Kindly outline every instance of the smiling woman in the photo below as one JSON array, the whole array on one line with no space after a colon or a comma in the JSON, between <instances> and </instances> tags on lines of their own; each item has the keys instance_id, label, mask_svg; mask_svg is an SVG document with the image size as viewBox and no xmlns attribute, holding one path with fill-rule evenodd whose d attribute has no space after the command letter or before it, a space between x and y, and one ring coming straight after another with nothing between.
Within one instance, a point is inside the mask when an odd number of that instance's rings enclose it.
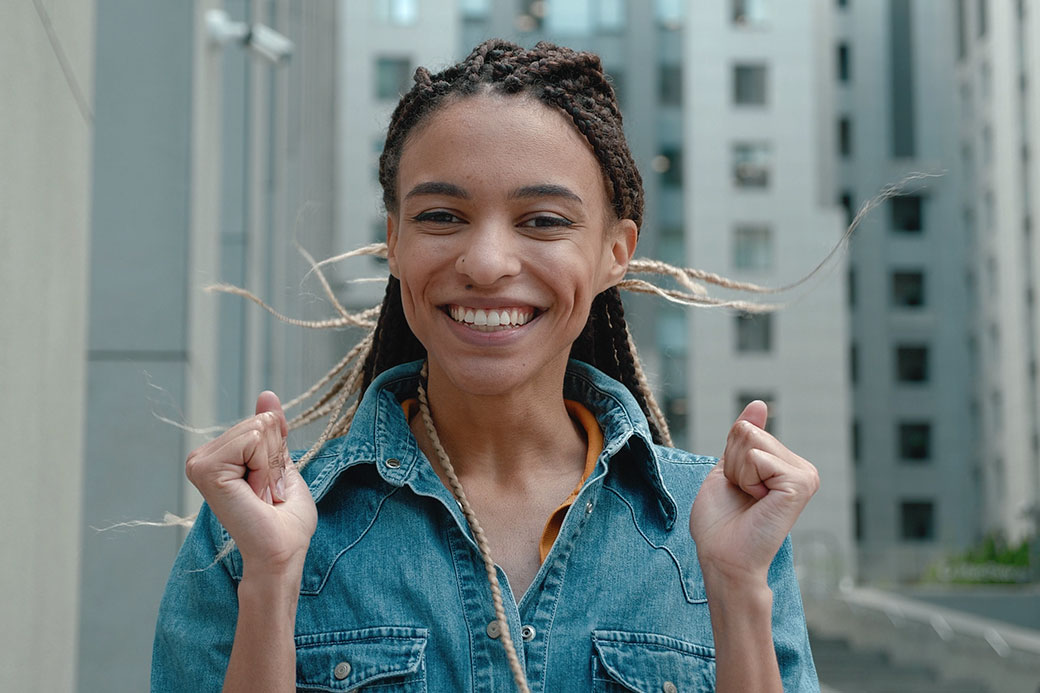
<instances>
[{"instance_id":1,"label":"smiling woman","mask_svg":"<svg viewBox=\"0 0 1040 693\"><path fill-rule=\"evenodd\" d=\"M466 60L434 75L421 68L392 117L379 171L387 214L386 253L392 275L373 332L330 373L331 388L293 424L328 416L327 431L312 449L294 460L284 446L288 424L276 395L262 392L254 415L190 454L186 472L206 500L173 570L162 604L155 642L152 690L244 690L557 691L818 691L787 534L818 485L815 468L765 432L766 407L752 402L733 424L721 462L674 449L634 352L618 290L630 270L642 219L643 188L623 135L617 103L596 56L542 43L530 50L498 40L478 46Z\"/></svg>"}]
</instances>

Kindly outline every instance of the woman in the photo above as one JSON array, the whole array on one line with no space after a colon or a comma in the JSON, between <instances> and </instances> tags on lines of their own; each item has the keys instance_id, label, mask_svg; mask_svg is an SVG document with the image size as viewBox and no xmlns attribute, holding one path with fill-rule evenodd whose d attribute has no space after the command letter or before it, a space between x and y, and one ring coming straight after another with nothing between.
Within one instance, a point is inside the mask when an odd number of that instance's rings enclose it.
<instances>
[{"instance_id":1,"label":"woman","mask_svg":"<svg viewBox=\"0 0 1040 693\"><path fill-rule=\"evenodd\" d=\"M555 691L818 690L786 535L818 485L816 470L765 432L765 404L751 402L733 425L720 463L666 446L667 428L641 377L617 289L632 260L642 216L642 184L625 142L614 94L596 57L541 43L532 50L489 40L462 62L434 75L421 68L392 117L379 169L387 215L387 255L392 276L373 337L362 344L363 364L324 400L334 411L328 432L348 431L293 464L285 449L286 419L273 392L260 394L255 415L190 454L186 473L207 500L176 562L161 608L153 664L153 690L234 690ZM338 414L354 383L364 392L356 411Z\"/></svg>"}]
</instances>

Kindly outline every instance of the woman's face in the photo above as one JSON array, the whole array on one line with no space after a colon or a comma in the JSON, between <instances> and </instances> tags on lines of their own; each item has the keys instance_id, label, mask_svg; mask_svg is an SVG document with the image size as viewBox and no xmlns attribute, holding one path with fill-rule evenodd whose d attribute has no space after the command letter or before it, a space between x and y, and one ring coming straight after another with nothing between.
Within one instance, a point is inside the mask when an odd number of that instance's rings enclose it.
<instances>
[{"instance_id":1,"label":"woman's face","mask_svg":"<svg viewBox=\"0 0 1040 693\"><path fill-rule=\"evenodd\" d=\"M398 168L398 210L391 210L387 221L390 271L400 280L403 306L410 327L427 349L432 369L443 371L461 390L487 395L506 392L543 374L562 376L571 346L584 327L593 297L622 279L636 244L637 228L631 220L617 220L611 210L599 165L587 141L564 115L530 98L484 95L457 100L434 113L406 142Z\"/></svg>"}]
</instances>

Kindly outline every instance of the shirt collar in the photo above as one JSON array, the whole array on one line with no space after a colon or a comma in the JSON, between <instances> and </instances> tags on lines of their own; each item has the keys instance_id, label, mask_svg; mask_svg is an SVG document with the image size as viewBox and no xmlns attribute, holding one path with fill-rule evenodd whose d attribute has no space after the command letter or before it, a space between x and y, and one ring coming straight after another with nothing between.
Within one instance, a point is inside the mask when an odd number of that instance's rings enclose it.
<instances>
[{"instance_id":1,"label":"shirt collar","mask_svg":"<svg viewBox=\"0 0 1040 693\"><path fill-rule=\"evenodd\" d=\"M317 468L309 484L316 501L322 498L342 471L361 464L374 464L382 478L391 485L398 486L413 483L420 470L418 466L426 464L402 411L400 401L415 396L422 362L416 361L388 369L373 380L359 405L347 435L327 443L310 464ZM644 415L635 399L625 386L586 363L570 360L564 384L564 398L580 402L594 414L603 432L604 442L603 458L609 460L625 450L636 460L666 524L670 528L677 516L677 507L662 478L661 463Z\"/></svg>"}]
</instances>

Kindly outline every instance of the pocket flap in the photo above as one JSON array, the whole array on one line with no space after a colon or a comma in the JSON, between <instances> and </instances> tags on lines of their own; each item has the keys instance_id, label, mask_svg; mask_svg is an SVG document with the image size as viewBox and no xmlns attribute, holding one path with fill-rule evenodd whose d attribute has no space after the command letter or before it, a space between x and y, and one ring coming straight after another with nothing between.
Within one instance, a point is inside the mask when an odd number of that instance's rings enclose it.
<instances>
[{"instance_id":1,"label":"pocket flap","mask_svg":"<svg viewBox=\"0 0 1040 693\"><path fill-rule=\"evenodd\" d=\"M345 691L378 682L403 684L425 678L423 659L428 633L426 629L406 627L379 627L363 629L295 636L296 654L297 686L304 690L327 691Z\"/></svg>"},{"instance_id":2,"label":"pocket flap","mask_svg":"<svg viewBox=\"0 0 1040 693\"><path fill-rule=\"evenodd\" d=\"M593 632L593 642L595 657L594 677L605 678L635 692L671 690L686 692L715 691L715 653L712 647L694 644L658 634L598 630Z\"/></svg>"}]
</instances>

